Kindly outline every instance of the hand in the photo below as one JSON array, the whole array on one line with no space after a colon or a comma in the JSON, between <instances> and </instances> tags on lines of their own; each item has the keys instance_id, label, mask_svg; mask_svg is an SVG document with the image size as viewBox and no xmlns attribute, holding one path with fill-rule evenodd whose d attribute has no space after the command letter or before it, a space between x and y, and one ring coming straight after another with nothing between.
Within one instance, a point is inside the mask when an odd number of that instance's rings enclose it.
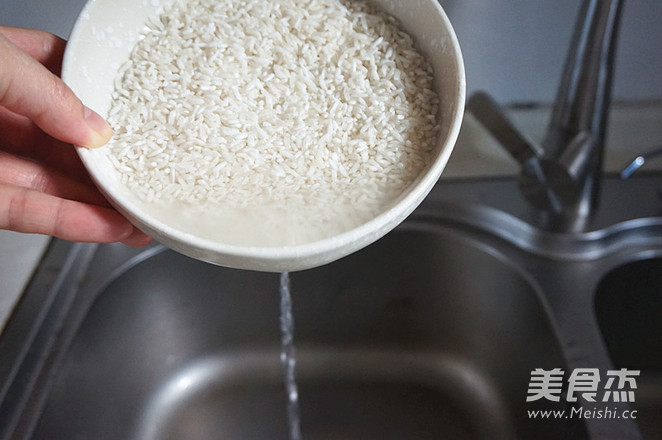
<instances>
[{"instance_id":1,"label":"hand","mask_svg":"<svg viewBox=\"0 0 662 440\"><path fill-rule=\"evenodd\" d=\"M85 106L59 77L65 41L47 32L6 27L0 26L0 228L21 232L46 234L73 241L100 242L121 242L133 246L149 244L150 238L133 226L110 206L94 185L75 152L73 145L95 148L104 145L112 135L112 130L103 118Z\"/></svg>"}]
</instances>

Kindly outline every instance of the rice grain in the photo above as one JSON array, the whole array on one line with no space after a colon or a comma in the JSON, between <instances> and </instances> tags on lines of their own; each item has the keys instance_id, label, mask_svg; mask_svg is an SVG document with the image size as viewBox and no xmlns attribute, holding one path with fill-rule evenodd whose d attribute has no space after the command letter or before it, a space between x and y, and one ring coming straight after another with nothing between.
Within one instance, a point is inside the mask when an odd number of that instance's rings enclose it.
<instances>
[{"instance_id":1,"label":"rice grain","mask_svg":"<svg viewBox=\"0 0 662 440\"><path fill-rule=\"evenodd\" d=\"M197 212L227 211L209 225L222 229L234 214L255 217L251 227L265 228L255 236L270 237L268 245L290 245L325 238L364 223L388 208L425 168L437 143L438 127L436 120L439 100L432 88L432 70L410 36L399 28L397 21L360 0L192 0L175 2L159 16L148 20L145 33L121 69L108 119L116 132L110 144L112 161L124 184L145 202L182 207ZM214 236L241 244L262 244L258 239L239 238L236 231ZM288 225L304 229L277 235Z\"/></svg>"}]
</instances>

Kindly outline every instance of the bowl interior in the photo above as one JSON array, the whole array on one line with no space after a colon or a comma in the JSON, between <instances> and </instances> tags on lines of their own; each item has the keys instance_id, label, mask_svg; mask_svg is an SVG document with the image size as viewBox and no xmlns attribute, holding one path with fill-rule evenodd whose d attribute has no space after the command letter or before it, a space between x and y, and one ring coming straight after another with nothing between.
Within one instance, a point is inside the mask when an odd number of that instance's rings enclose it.
<instances>
[{"instance_id":1,"label":"bowl interior","mask_svg":"<svg viewBox=\"0 0 662 440\"><path fill-rule=\"evenodd\" d=\"M220 242L207 235L205 226L214 224L213 216L190 215L185 209L174 211L146 204L121 183L119 174L109 160L109 148L90 150L79 148L79 154L94 180L113 205L136 225L159 241L176 250L198 259L231 267L273 271L305 269L327 263L364 247L385 234L402 221L423 199L437 180L449 157L458 134L463 112L465 95L465 81L462 60L456 37L446 16L436 0L417 0L409 2L393 2L386 0L371 1L397 18L405 29L414 37L420 49L432 64L435 74L434 86L440 97L439 120L441 127L436 154L427 168L390 208L370 221L333 237L293 246L245 246ZM65 56L62 75L64 80L85 103L104 117L108 116L115 79L120 66L128 60L131 51L144 29L147 18L156 14L173 0L158 0L138 2L131 0L94 0L87 4L74 27Z\"/></svg>"}]
</instances>

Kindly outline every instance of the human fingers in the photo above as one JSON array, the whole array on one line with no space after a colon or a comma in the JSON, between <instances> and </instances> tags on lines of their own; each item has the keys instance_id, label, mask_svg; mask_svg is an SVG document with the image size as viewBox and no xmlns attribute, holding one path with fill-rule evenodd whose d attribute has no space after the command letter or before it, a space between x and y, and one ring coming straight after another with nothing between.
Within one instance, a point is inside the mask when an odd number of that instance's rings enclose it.
<instances>
[{"instance_id":1,"label":"human fingers","mask_svg":"<svg viewBox=\"0 0 662 440\"><path fill-rule=\"evenodd\" d=\"M32 189L59 197L96 205L109 207L108 202L91 182L84 182L74 179L67 175L42 164L28 160L0 151L0 184L23 187Z\"/></svg>"},{"instance_id":2,"label":"human fingers","mask_svg":"<svg viewBox=\"0 0 662 440\"><path fill-rule=\"evenodd\" d=\"M4 26L0 26L0 33L20 49L25 52L37 61L46 67L54 74L59 75L61 70L62 60L66 45L66 41L46 31Z\"/></svg>"},{"instance_id":3,"label":"human fingers","mask_svg":"<svg viewBox=\"0 0 662 440\"><path fill-rule=\"evenodd\" d=\"M151 240L148 236L135 228L117 212L111 209L60 198L30 189L6 185L0 185L0 229L6 229L19 232L49 235L72 241L105 243L122 242L128 245L137 247L147 245Z\"/></svg>"},{"instance_id":4,"label":"human fingers","mask_svg":"<svg viewBox=\"0 0 662 440\"><path fill-rule=\"evenodd\" d=\"M91 183L89 176L78 155L72 145L57 140L46 134L27 118L0 107L0 145L0 149L18 156L29 158L68 175L80 181Z\"/></svg>"},{"instance_id":5,"label":"human fingers","mask_svg":"<svg viewBox=\"0 0 662 440\"><path fill-rule=\"evenodd\" d=\"M92 183L75 150L71 145L57 140L47 134L26 117L15 113L0 106L0 132L2 136L0 140L0 148L11 153L30 158L36 161L47 165L85 183ZM45 66L54 73L59 74L62 58L66 45L64 40L48 32L37 30L0 26L0 32L20 49Z\"/></svg>"},{"instance_id":6,"label":"human fingers","mask_svg":"<svg viewBox=\"0 0 662 440\"><path fill-rule=\"evenodd\" d=\"M95 112L83 105L67 85L49 70L16 46L4 36L0 34L0 104L11 111L27 117L47 133L64 142L91 148L102 146L111 138L112 130L105 120Z\"/></svg>"}]
</instances>

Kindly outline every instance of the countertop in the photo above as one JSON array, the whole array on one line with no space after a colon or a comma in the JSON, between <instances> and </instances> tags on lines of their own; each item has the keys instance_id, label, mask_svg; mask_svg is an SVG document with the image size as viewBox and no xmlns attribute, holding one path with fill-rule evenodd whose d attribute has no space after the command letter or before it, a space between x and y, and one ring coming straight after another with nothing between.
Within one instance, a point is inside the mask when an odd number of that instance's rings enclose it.
<instances>
[{"instance_id":1,"label":"countertop","mask_svg":"<svg viewBox=\"0 0 662 440\"><path fill-rule=\"evenodd\" d=\"M47 236L32 234L21 234L10 231L0 230L0 333L4 327L7 318L26 286L45 250L49 240Z\"/></svg>"}]
</instances>

